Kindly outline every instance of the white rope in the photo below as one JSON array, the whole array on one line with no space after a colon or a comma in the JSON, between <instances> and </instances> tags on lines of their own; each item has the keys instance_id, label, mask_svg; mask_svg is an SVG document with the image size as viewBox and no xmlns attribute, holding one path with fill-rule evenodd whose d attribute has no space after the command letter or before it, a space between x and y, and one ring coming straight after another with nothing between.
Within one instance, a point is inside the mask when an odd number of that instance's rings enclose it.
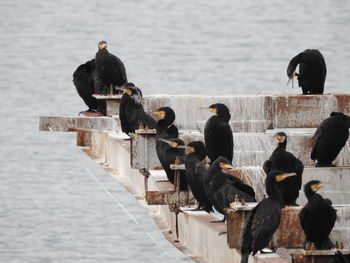
<instances>
[{"instance_id":1,"label":"white rope","mask_svg":"<svg viewBox=\"0 0 350 263\"><path fill-rule=\"evenodd\" d=\"M112 194L98 179L94 174L92 174L90 170L86 167L85 168L85 169L88 173L104 190L112 199L136 224L140 227L142 227L142 226L138 220L119 202ZM167 250L164 249L159 242L156 241L152 235L148 232L144 231L149 238L157 245L159 249L163 251L170 259L171 257Z\"/></svg>"}]
</instances>

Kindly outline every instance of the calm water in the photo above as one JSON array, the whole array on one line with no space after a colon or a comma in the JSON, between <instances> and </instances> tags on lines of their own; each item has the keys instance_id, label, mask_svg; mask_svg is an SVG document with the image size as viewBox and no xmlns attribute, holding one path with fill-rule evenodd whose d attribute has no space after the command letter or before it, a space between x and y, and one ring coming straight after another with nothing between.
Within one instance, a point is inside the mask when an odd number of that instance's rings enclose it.
<instances>
[{"instance_id":1,"label":"calm water","mask_svg":"<svg viewBox=\"0 0 350 263\"><path fill-rule=\"evenodd\" d=\"M97 50L97 42L103 39L108 41L110 50L124 61L130 81L136 84L147 94L252 94L264 92L285 93L302 93L298 88L287 88L285 70L290 58L306 48L318 48L324 54L328 69L328 74L325 88L326 92L348 92L348 73L350 66L350 1L304 1L298 0L289 2L265 0L253 1L224 0L210 1L126 1L66 1L38 1L1 0L0 17L0 44L1 125L0 138L1 143L0 160L0 262L169 262L169 255L160 250L147 236L147 231L167 250L174 262L190 262L164 239L146 213L131 196L74 146L75 138L73 134L44 133L38 131L38 115L75 115L85 107L72 85L72 73L78 65L92 58ZM86 167L102 181L122 204L127 207L144 226L140 227L133 223L88 174Z\"/></svg>"}]
</instances>

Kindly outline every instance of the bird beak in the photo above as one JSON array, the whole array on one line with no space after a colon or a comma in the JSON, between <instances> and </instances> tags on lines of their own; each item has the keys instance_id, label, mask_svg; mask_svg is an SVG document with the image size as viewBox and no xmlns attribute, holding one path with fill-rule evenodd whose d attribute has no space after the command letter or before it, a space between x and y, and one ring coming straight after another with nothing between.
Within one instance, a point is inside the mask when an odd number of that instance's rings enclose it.
<instances>
[{"instance_id":1,"label":"bird beak","mask_svg":"<svg viewBox=\"0 0 350 263\"><path fill-rule=\"evenodd\" d=\"M114 89L119 90L124 92L126 89L127 88L117 87Z\"/></svg>"},{"instance_id":2,"label":"bird beak","mask_svg":"<svg viewBox=\"0 0 350 263\"><path fill-rule=\"evenodd\" d=\"M124 93L128 94L130 97L132 93L132 91L126 88L124 91Z\"/></svg>"},{"instance_id":3,"label":"bird beak","mask_svg":"<svg viewBox=\"0 0 350 263\"><path fill-rule=\"evenodd\" d=\"M221 162L219 164L220 168L225 169L233 169L235 168L231 165Z\"/></svg>"},{"instance_id":4,"label":"bird beak","mask_svg":"<svg viewBox=\"0 0 350 263\"><path fill-rule=\"evenodd\" d=\"M157 121L164 118L165 116L165 112L163 111L158 110L154 112L151 112L150 114L154 120L155 119Z\"/></svg>"},{"instance_id":5,"label":"bird beak","mask_svg":"<svg viewBox=\"0 0 350 263\"><path fill-rule=\"evenodd\" d=\"M282 136L276 136L275 139L278 143L281 143L285 141L286 137Z\"/></svg>"},{"instance_id":6,"label":"bird beak","mask_svg":"<svg viewBox=\"0 0 350 263\"><path fill-rule=\"evenodd\" d=\"M317 183L319 184L315 184L311 186L312 191L315 192L317 191L325 185L322 183Z\"/></svg>"},{"instance_id":7,"label":"bird beak","mask_svg":"<svg viewBox=\"0 0 350 263\"><path fill-rule=\"evenodd\" d=\"M217 113L217 109L215 108L210 108L209 106L208 110L211 112L215 113L216 114Z\"/></svg>"},{"instance_id":8,"label":"bird beak","mask_svg":"<svg viewBox=\"0 0 350 263\"><path fill-rule=\"evenodd\" d=\"M298 175L295 173L286 173L284 174L283 174L276 176L276 181L279 182L284 180L289 177L296 176Z\"/></svg>"},{"instance_id":9,"label":"bird beak","mask_svg":"<svg viewBox=\"0 0 350 263\"><path fill-rule=\"evenodd\" d=\"M186 154L188 154L194 152L195 152L195 151L194 147L190 146L186 146L185 148L186 150Z\"/></svg>"},{"instance_id":10,"label":"bird beak","mask_svg":"<svg viewBox=\"0 0 350 263\"><path fill-rule=\"evenodd\" d=\"M166 143L170 146L174 148L179 148L178 144L175 142L168 140L160 138L159 141L165 142Z\"/></svg>"}]
</instances>

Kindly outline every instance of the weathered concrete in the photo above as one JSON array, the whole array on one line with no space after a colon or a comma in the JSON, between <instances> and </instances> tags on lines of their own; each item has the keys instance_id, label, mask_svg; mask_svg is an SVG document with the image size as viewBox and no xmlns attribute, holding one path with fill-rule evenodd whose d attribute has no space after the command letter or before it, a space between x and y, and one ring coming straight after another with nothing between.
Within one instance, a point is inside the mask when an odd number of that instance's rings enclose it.
<instances>
[{"instance_id":1,"label":"weathered concrete","mask_svg":"<svg viewBox=\"0 0 350 263\"><path fill-rule=\"evenodd\" d=\"M153 111L162 106L171 106L175 112L177 117L175 123L180 129L197 129L197 124L192 120L205 121L212 115L207 111L200 108L209 107L212 103L223 103L227 105L231 111L232 121L252 120L261 121L265 120L267 128L316 128L322 120L328 117L332 111L341 111L347 114L350 114L350 95L344 94L314 95L302 96L304 95L282 95L261 94L252 96L170 96L164 95L144 97L144 108L148 111Z\"/></svg>"},{"instance_id":2,"label":"weathered concrete","mask_svg":"<svg viewBox=\"0 0 350 263\"><path fill-rule=\"evenodd\" d=\"M264 190L264 174L261 169L261 165L270 155L276 146L272 135L280 128L288 134L288 150L292 152L307 165L314 165L309 158L312 135L319 124L332 111L340 111L350 114L350 95L325 95L321 96L277 95L262 94L257 96L232 96L220 97L198 96L154 96L144 98L143 103L146 111L153 111L161 106L170 106L175 110L177 117L175 123L181 130L181 137L186 143L192 140L203 140L202 133L206 120L212 115L199 107L209 107L212 103L223 102L230 108L232 117L231 124L233 128L235 148L234 165L240 167L235 174L254 186L261 200ZM215 218L202 212L188 212L184 207L180 213L172 213L167 205L153 205L147 206L145 200L146 192L155 191L158 195L171 190L173 186L168 182L158 182L166 179L164 171L149 170L160 165L155 152L154 134L145 132L132 136L132 140L120 133L120 123L118 117L59 117L49 116L40 118L40 130L63 131L79 131L79 145L90 145L89 149L85 151L119 182L123 184L149 211L159 225L165 226L167 238L178 247L185 247L192 256L201 262L239 262L240 256L238 251L227 246L227 237L218 233L225 231L225 224L213 224L209 222ZM350 172L347 167L338 168L305 168L304 181L315 178L329 183L320 192L323 196L330 197L334 204L349 203L350 194L346 186L349 185ZM332 233L332 239L344 241L345 246L350 246L350 209L346 206L336 206L338 219ZM297 234L286 237L286 233L277 234L273 242L281 246L300 244L300 230ZM249 262L287 262L275 254L251 256ZM350 165L349 144L348 142L334 163ZM291 216L281 217L285 228L296 224L299 207L294 209ZM238 239L240 232L231 226L228 236L236 238L235 248L239 246ZM108 115L116 114L119 107L108 104ZM244 218L228 222L242 226ZM302 205L303 196L302 192L298 202ZM303 130L299 128L314 128L310 130ZM119 99L113 97L114 103ZM163 198L162 203L169 202ZM241 213L235 212L236 217Z\"/></svg>"},{"instance_id":3,"label":"weathered concrete","mask_svg":"<svg viewBox=\"0 0 350 263\"><path fill-rule=\"evenodd\" d=\"M100 117L64 116L66 117L58 116L39 116L39 131L52 131L71 132L75 132L80 130L78 129L84 130L88 129L92 131L115 131L117 126L115 119L110 117Z\"/></svg>"},{"instance_id":4,"label":"weathered concrete","mask_svg":"<svg viewBox=\"0 0 350 263\"><path fill-rule=\"evenodd\" d=\"M118 94L112 95L103 95L95 94L92 96L99 100L106 100L106 109L107 107L106 115L111 117L111 116L119 114L119 107L122 95Z\"/></svg>"},{"instance_id":5,"label":"weathered concrete","mask_svg":"<svg viewBox=\"0 0 350 263\"><path fill-rule=\"evenodd\" d=\"M273 151L277 146L273 138L276 131L272 130L266 133L233 133L234 147L234 154L233 165L240 167L247 166L262 166L265 161L270 157ZM140 135L136 134L132 136L132 157L133 155L132 167L140 169L145 168L160 167L160 163L156 154L155 145L155 135L151 133L146 135ZM291 152L303 162L307 166L313 166L316 164L310 158L312 142L312 138L314 130L309 130L303 133L298 132L294 129L290 130L286 130L288 137L288 141L287 150ZM337 165L346 165L350 166L350 157L349 153L350 149L350 142L348 141L334 162ZM199 140L204 141L203 135L197 131L190 131L180 130L180 135L179 137L187 143L194 140Z\"/></svg>"}]
</instances>

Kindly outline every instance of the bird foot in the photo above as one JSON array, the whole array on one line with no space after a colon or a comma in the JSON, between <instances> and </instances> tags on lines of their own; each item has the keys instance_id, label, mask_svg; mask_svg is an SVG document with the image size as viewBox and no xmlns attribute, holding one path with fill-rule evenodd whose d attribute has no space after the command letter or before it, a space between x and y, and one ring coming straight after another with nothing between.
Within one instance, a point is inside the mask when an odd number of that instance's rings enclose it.
<instances>
[{"instance_id":1,"label":"bird foot","mask_svg":"<svg viewBox=\"0 0 350 263\"><path fill-rule=\"evenodd\" d=\"M203 211L203 209L198 207L197 208L185 210L188 211Z\"/></svg>"},{"instance_id":2,"label":"bird foot","mask_svg":"<svg viewBox=\"0 0 350 263\"><path fill-rule=\"evenodd\" d=\"M274 250L272 249L270 250L269 248L268 251L264 251L262 248L261 250L259 250L261 254L265 254L274 253Z\"/></svg>"},{"instance_id":3,"label":"bird foot","mask_svg":"<svg viewBox=\"0 0 350 263\"><path fill-rule=\"evenodd\" d=\"M225 223L226 219L226 218L225 216L222 220L218 220L210 221L210 223Z\"/></svg>"}]
</instances>

